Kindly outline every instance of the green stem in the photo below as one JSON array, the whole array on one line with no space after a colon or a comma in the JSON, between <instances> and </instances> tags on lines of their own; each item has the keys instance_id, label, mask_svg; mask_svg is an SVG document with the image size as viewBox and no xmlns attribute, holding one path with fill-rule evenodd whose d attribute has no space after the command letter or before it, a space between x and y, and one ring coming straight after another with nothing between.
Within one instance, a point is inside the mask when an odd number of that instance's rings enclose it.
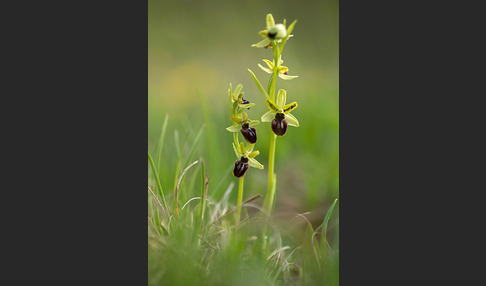
<instances>
[{"instance_id":1,"label":"green stem","mask_svg":"<svg viewBox=\"0 0 486 286\"><path fill-rule=\"evenodd\" d=\"M268 170L268 188L263 207L266 212L270 215L272 211L274 203L275 194L276 188L276 175L274 172L275 157L276 143L277 136L272 132L270 139L269 159Z\"/></svg>"},{"instance_id":2,"label":"green stem","mask_svg":"<svg viewBox=\"0 0 486 286\"><path fill-rule=\"evenodd\" d=\"M238 225L240 221L241 213L242 200L243 196L243 192L244 176L241 176L239 179L239 183L238 196L236 214L236 224Z\"/></svg>"},{"instance_id":3,"label":"green stem","mask_svg":"<svg viewBox=\"0 0 486 286\"><path fill-rule=\"evenodd\" d=\"M276 187L276 174L274 173L275 157L276 143L277 135L272 132L270 139L269 155L268 172L268 187L266 196L264 202L263 206L268 215L270 215L273 209ZM275 92L276 88L275 85L276 79L278 72L278 68L280 64L279 60L280 52L279 47L276 41L272 41L272 43L274 54L274 70L270 80L269 89L268 93L275 103Z\"/></svg>"}]
</instances>

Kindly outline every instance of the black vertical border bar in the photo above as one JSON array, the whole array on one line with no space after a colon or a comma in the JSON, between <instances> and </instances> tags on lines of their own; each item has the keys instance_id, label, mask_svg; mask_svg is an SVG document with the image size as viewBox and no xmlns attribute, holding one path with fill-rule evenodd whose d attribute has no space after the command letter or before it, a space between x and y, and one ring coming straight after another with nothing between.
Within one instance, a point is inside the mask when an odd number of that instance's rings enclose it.
<instances>
[{"instance_id":1,"label":"black vertical border bar","mask_svg":"<svg viewBox=\"0 0 486 286\"><path fill-rule=\"evenodd\" d=\"M405 86L409 66L408 59L410 43L404 40L406 33L410 31L410 23L404 15L408 8L401 9L385 1L344 1L340 2L340 259L340 285L356 285L368 282L374 285L390 285L399 277L405 281L412 276L403 278L407 259L411 259L406 253L411 246L404 230L410 226L410 222L404 220L404 214L411 213L406 205L410 202L412 178L404 174L410 174L409 169L414 162L410 160L407 147L410 143L410 137L405 136L405 130L409 130L407 111L414 108L407 100L412 84Z\"/></svg>"},{"instance_id":2,"label":"black vertical border bar","mask_svg":"<svg viewBox=\"0 0 486 286\"><path fill-rule=\"evenodd\" d=\"M470 4L440 3L432 1L414 1L403 3L388 1L341 1L340 2L340 286L364 284L384 285L470 285L482 279L477 260L467 256L478 256L484 248L483 220L484 200L475 196L482 195L484 188L484 104L476 102L484 93L481 60L484 56L483 30L481 9Z\"/></svg>"}]
</instances>

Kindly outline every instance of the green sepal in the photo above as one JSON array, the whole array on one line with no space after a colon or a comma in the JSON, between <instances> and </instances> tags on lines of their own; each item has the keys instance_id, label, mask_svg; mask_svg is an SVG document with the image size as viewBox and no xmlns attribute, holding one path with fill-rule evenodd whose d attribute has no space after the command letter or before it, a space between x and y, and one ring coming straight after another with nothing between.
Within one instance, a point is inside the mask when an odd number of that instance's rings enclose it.
<instances>
[{"instance_id":1,"label":"green sepal","mask_svg":"<svg viewBox=\"0 0 486 286\"><path fill-rule=\"evenodd\" d=\"M230 132L239 132L241 129L241 125L239 124L235 124L231 126L226 128L226 130L228 130Z\"/></svg>"},{"instance_id":2,"label":"green sepal","mask_svg":"<svg viewBox=\"0 0 486 286\"><path fill-rule=\"evenodd\" d=\"M255 159L253 158L248 158L248 162L250 166L251 167L260 169L264 169L264 166Z\"/></svg>"},{"instance_id":3,"label":"green sepal","mask_svg":"<svg viewBox=\"0 0 486 286\"><path fill-rule=\"evenodd\" d=\"M252 44L251 47L256 47L261 48L259 47L264 47L268 46L271 42L268 38L266 38L264 39L259 42L255 44Z\"/></svg>"},{"instance_id":4,"label":"green sepal","mask_svg":"<svg viewBox=\"0 0 486 286\"><path fill-rule=\"evenodd\" d=\"M232 92L233 96L233 98L236 102L238 98L238 97L241 92L243 86L241 85L243 84L238 84L233 93Z\"/></svg>"},{"instance_id":5,"label":"green sepal","mask_svg":"<svg viewBox=\"0 0 486 286\"><path fill-rule=\"evenodd\" d=\"M266 28L267 30L274 26L275 26L275 22L272 13L271 15L270 13L266 15Z\"/></svg>"},{"instance_id":6,"label":"green sepal","mask_svg":"<svg viewBox=\"0 0 486 286\"><path fill-rule=\"evenodd\" d=\"M291 114L285 114L285 118L288 124L288 125L296 127L299 127L299 123L297 119Z\"/></svg>"},{"instance_id":7,"label":"green sepal","mask_svg":"<svg viewBox=\"0 0 486 286\"><path fill-rule=\"evenodd\" d=\"M257 120L251 120L249 123L249 127L252 127L258 125L260 122Z\"/></svg>"},{"instance_id":8,"label":"green sepal","mask_svg":"<svg viewBox=\"0 0 486 286\"><path fill-rule=\"evenodd\" d=\"M284 80L289 80L294 79L299 77L297 76L292 76L283 74L279 74L279 77Z\"/></svg>"},{"instance_id":9,"label":"green sepal","mask_svg":"<svg viewBox=\"0 0 486 286\"><path fill-rule=\"evenodd\" d=\"M273 73L273 70L266 68L259 64L257 65L264 71L270 74Z\"/></svg>"},{"instance_id":10,"label":"green sepal","mask_svg":"<svg viewBox=\"0 0 486 286\"><path fill-rule=\"evenodd\" d=\"M270 122L275 118L276 112L270 111L267 112L261 117L261 121L264 122Z\"/></svg>"}]
</instances>

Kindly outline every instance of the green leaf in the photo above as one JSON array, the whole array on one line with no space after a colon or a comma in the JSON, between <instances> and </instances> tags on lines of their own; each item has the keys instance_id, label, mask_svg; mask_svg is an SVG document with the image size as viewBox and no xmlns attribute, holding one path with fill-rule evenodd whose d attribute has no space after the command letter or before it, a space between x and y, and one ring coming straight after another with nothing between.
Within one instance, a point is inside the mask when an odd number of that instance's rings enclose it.
<instances>
[{"instance_id":1,"label":"green leaf","mask_svg":"<svg viewBox=\"0 0 486 286\"><path fill-rule=\"evenodd\" d=\"M249 69L248 70L251 74L257 86L261 92L265 97L268 100L270 100L270 97L269 96L253 72Z\"/></svg>"},{"instance_id":2,"label":"green leaf","mask_svg":"<svg viewBox=\"0 0 486 286\"><path fill-rule=\"evenodd\" d=\"M289 26L287 29L287 33L289 36L292 32L296 23L297 23L297 20L294 20Z\"/></svg>"}]
</instances>

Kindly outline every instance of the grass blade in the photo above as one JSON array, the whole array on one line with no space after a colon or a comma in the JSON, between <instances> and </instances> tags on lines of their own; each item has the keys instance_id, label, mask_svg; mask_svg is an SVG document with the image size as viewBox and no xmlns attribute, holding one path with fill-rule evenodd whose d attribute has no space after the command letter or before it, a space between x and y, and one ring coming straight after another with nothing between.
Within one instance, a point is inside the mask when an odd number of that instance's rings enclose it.
<instances>
[{"instance_id":1,"label":"grass blade","mask_svg":"<svg viewBox=\"0 0 486 286\"><path fill-rule=\"evenodd\" d=\"M160 194L164 205L164 210L167 214L167 205L165 199L160 181L157 170L155 166L152 158L150 154L150 152L148 152L148 158L151 164L152 169L156 180L159 191Z\"/></svg>"},{"instance_id":2,"label":"grass blade","mask_svg":"<svg viewBox=\"0 0 486 286\"><path fill-rule=\"evenodd\" d=\"M198 163L198 161L194 161L187 167L183 170L178 180L174 193L175 201L174 205L175 213L178 217L179 214L178 203L178 191L182 180L187 171L194 165Z\"/></svg>"},{"instance_id":3,"label":"grass blade","mask_svg":"<svg viewBox=\"0 0 486 286\"><path fill-rule=\"evenodd\" d=\"M184 167L187 167L192 157L193 156L199 141L203 131L205 127L205 125L203 125L198 133L196 137L193 145L190 152L185 164L184 163Z\"/></svg>"},{"instance_id":4,"label":"grass blade","mask_svg":"<svg viewBox=\"0 0 486 286\"><path fill-rule=\"evenodd\" d=\"M209 178L205 173L205 165L203 161L202 163L201 176L202 181L201 182L201 195L200 214L200 228L202 231L202 227L204 219L204 215L205 211L207 194L208 188Z\"/></svg>"},{"instance_id":5,"label":"grass blade","mask_svg":"<svg viewBox=\"0 0 486 286\"><path fill-rule=\"evenodd\" d=\"M161 130L161 134L158 139L155 146L156 146L156 150L155 148L154 153L156 156L156 161L155 163L158 171L160 168L162 153L164 143L165 135L167 129L168 119L168 114L166 114L164 121L163 126Z\"/></svg>"},{"instance_id":6,"label":"grass blade","mask_svg":"<svg viewBox=\"0 0 486 286\"><path fill-rule=\"evenodd\" d=\"M321 226L322 226L321 235L321 247L320 245L322 256L325 260L327 252L327 229L328 223L330 219L332 212L338 200L339 199L335 199L335 200L331 206L328 210L326 214L323 222Z\"/></svg>"}]
</instances>

